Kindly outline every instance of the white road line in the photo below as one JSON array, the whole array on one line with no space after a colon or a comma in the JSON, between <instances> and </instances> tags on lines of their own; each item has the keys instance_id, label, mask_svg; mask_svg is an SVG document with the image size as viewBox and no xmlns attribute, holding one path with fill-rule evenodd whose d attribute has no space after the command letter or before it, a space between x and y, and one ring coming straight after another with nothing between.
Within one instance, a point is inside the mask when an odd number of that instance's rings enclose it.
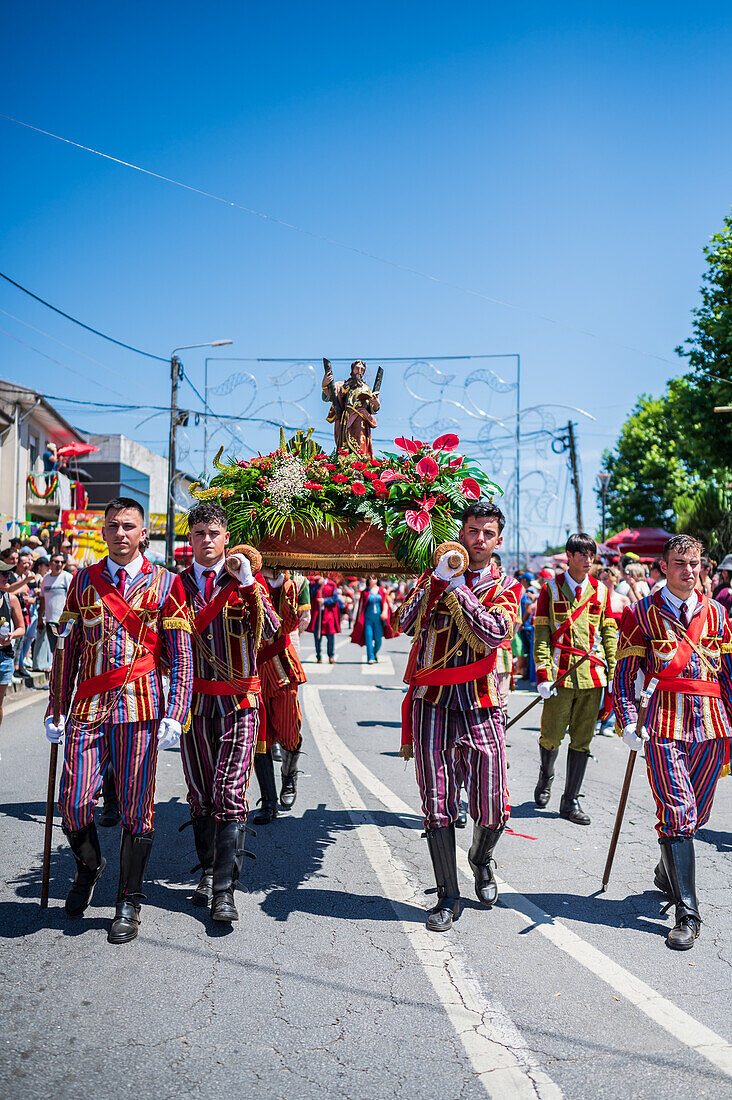
<instances>
[{"instance_id":1,"label":"white road line","mask_svg":"<svg viewBox=\"0 0 732 1100\"><path fill-rule=\"evenodd\" d=\"M381 655L378 662L371 665L367 665L365 656L361 670L363 675L395 676L395 669L391 658L387 655Z\"/></svg>"},{"instance_id":2,"label":"white road line","mask_svg":"<svg viewBox=\"0 0 732 1100\"><path fill-rule=\"evenodd\" d=\"M323 659L325 663L318 663L314 658L302 660L303 667L307 676L316 675L322 675L331 674L334 670L336 666L329 663L327 657Z\"/></svg>"},{"instance_id":3,"label":"white road line","mask_svg":"<svg viewBox=\"0 0 732 1100\"><path fill-rule=\"evenodd\" d=\"M13 702L6 702L3 708L3 716L8 717L13 713L40 701L44 701L48 705L48 694L40 691L36 694Z\"/></svg>"},{"instance_id":4,"label":"white road line","mask_svg":"<svg viewBox=\"0 0 732 1100\"><path fill-rule=\"evenodd\" d=\"M367 809L340 757L341 742L325 714L317 686L305 686L302 693L304 710L315 742L341 800L358 829L357 835L387 897L393 906L407 937L448 1016L486 1093L497 1100L561 1100L561 1090L537 1064L523 1039L500 1005L487 1002L477 978L470 970L461 945L449 936L428 932L424 925L403 917L403 906L421 905L421 888L411 881L408 871L394 855Z\"/></svg>"},{"instance_id":5,"label":"white road line","mask_svg":"<svg viewBox=\"0 0 732 1100\"><path fill-rule=\"evenodd\" d=\"M728 1075L732 1077L732 1045L668 1000L623 967L613 961L559 921L543 911L496 875L501 888L502 903L525 917L525 924L532 927L580 964L593 973L680 1042L703 1056ZM330 727L329 749L346 769L388 809L407 818L405 825L414 827L415 810L396 795L361 762ZM472 876L460 868L471 883ZM323 706L318 697L318 706Z\"/></svg>"}]
</instances>

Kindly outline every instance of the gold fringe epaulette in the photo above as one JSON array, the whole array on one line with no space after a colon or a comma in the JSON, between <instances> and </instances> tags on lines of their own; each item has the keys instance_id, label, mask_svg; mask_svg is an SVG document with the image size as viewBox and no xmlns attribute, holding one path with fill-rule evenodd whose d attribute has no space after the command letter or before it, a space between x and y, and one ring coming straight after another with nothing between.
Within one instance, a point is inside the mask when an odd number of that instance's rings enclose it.
<instances>
[{"instance_id":1,"label":"gold fringe epaulette","mask_svg":"<svg viewBox=\"0 0 732 1100\"><path fill-rule=\"evenodd\" d=\"M459 633L470 647L480 654L486 654L486 645L475 634L471 628L465 616L459 601L454 591L448 593L443 597L447 606L454 623Z\"/></svg>"},{"instance_id":2,"label":"gold fringe epaulette","mask_svg":"<svg viewBox=\"0 0 732 1100\"><path fill-rule=\"evenodd\" d=\"M618 649L616 656L616 662L628 657L643 657L647 654L644 647L629 646Z\"/></svg>"},{"instance_id":3,"label":"gold fringe epaulette","mask_svg":"<svg viewBox=\"0 0 732 1100\"><path fill-rule=\"evenodd\" d=\"M192 633L190 621L185 617L171 617L169 618L163 618L162 625L164 630L181 630L188 633Z\"/></svg>"}]
</instances>

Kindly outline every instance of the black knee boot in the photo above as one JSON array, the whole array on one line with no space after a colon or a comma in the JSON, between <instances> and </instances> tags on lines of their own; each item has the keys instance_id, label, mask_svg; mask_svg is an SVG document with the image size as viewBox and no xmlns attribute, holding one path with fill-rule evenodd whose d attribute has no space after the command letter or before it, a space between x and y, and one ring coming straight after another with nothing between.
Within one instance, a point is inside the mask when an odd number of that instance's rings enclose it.
<instances>
[{"instance_id":1,"label":"black knee boot","mask_svg":"<svg viewBox=\"0 0 732 1100\"><path fill-rule=\"evenodd\" d=\"M234 901L234 892L239 879L244 855L254 858L254 854L245 850L246 826L243 821L217 821L214 850L213 879L213 899L211 905L211 915L214 920L228 922L238 920L238 914Z\"/></svg>"},{"instance_id":2,"label":"black knee boot","mask_svg":"<svg viewBox=\"0 0 732 1100\"><path fill-rule=\"evenodd\" d=\"M590 817L582 811L578 800L590 753L581 752L570 748L568 751L565 789L560 802L560 816L577 824L588 825L592 822Z\"/></svg>"},{"instance_id":3,"label":"black knee boot","mask_svg":"<svg viewBox=\"0 0 732 1100\"><path fill-rule=\"evenodd\" d=\"M139 928L141 903L144 898L142 886L146 865L149 858L153 840L153 831L135 836L123 828L120 852L120 877L115 916L108 935L108 943L119 944L129 942L137 936Z\"/></svg>"},{"instance_id":4,"label":"black knee boot","mask_svg":"<svg viewBox=\"0 0 732 1100\"><path fill-rule=\"evenodd\" d=\"M453 920L459 916L461 908L457 873L456 858L455 827L452 825L425 831L437 886L438 903L428 914L426 925L429 930L438 931L446 931L452 926Z\"/></svg>"},{"instance_id":5,"label":"black knee boot","mask_svg":"<svg viewBox=\"0 0 732 1100\"><path fill-rule=\"evenodd\" d=\"M475 883L476 895L482 904L488 907L494 905L498 897L498 889L491 865L493 851L504 829L503 825L496 828L490 828L474 824L473 842L468 854L468 860L475 877Z\"/></svg>"},{"instance_id":6,"label":"black knee boot","mask_svg":"<svg viewBox=\"0 0 732 1100\"><path fill-rule=\"evenodd\" d=\"M297 794L297 786L298 764L300 753L299 747L294 753L282 747L282 765L281 769L282 783L280 798L280 807L287 810L291 809L295 802Z\"/></svg>"},{"instance_id":7,"label":"black knee boot","mask_svg":"<svg viewBox=\"0 0 732 1100\"><path fill-rule=\"evenodd\" d=\"M200 880L192 896L192 904L198 907L208 907L212 899L213 866L214 860L214 842L216 821L209 815L191 818L196 850L199 860L199 865L201 872Z\"/></svg>"},{"instance_id":8,"label":"black knee boot","mask_svg":"<svg viewBox=\"0 0 732 1100\"><path fill-rule=\"evenodd\" d=\"M540 769L538 781L534 793L534 800L536 805L543 808L547 805L550 799L551 789L554 778L554 768L558 753L558 749L547 749L539 744L540 756Z\"/></svg>"},{"instance_id":9,"label":"black knee boot","mask_svg":"<svg viewBox=\"0 0 732 1100\"><path fill-rule=\"evenodd\" d=\"M93 821L79 831L64 830L76 862L77 871L65 903L65 912L72 917L80 917L84 912L90 903L95 886L106 866L106 862L101 854L98 835Z\"/></svg>"},{"instance_id":10,"label":"black knee boot","mask_svg":"<svg viewBox=\"0 0 732 1100\"><path fill-rule=\"evenodd\" d=\"M695 856L693 836L661 838L660 842L663 863L673 896L666 909L675 904L675 926L667 935L667 943L670 948L677 950L686 950L692 948L700 930L701 921L696 894L695 879Z\"/></svg>"},{"instance_id":11,"label":"black knee boot","mask_svg":"<svg viewBox=\"0 0 732 1100\"><path fill-rule=\"evenodd\" d=\"M114 827L121 821L121 810L116 789L114 768L109 763L103 777L102 790L103 805L99 817L99 826L104 827Z\"/></svg>"},{"instance_id":12,"label":"black knee boot","mask_svg":"<svg viewBox=\"0 0 732 1100\"><path fill-rule=\"evenodd\" d=\"M261 808L253 817L253 823L260 825L266 825L278 816L278 802L274 774L274 767L270 750L264 753L256 753L254 759L254 771L260 788L261 798Z\"/></svg>"}]
</instances>

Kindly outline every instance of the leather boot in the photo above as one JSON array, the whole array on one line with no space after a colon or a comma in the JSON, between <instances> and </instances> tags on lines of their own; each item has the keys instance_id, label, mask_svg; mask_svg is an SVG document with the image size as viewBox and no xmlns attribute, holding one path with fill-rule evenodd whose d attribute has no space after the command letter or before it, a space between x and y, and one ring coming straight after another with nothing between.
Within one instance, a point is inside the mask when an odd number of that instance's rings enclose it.
<instances>
[{"instance_id":1,"label":"leather boot","mask_svg":"<svg viewBox=\"0 0 732 1100\"><path fill-rule=\"evenodd\" d=\"M213 877L215 822L212 816L192 817L192 825L196 850L199 860L198 866L192 869L192 873L200 867L201 873L200 880L192 896L192 905L199 907L206 907L210 906L213 894Z\"/></svg>"},{"instance_id":2,"label":"leather boot","mask_svg":"<svg viewBox=\"0 0 732 1100\"><path fill-rule=\"evenodd\" d=\"M560 803L560 816L574 823L582 825L589 825L591 821L590 817L582 811L579 802L580 792L590 754L569 748L567 759L567 772L564 791Z\"/></svg>"},{"instance_id":3,"label":"leather boot","mask_svg":"<svg viewBox=\"0 0 732 1100\"><path fill-rule=\"evenodd\" d=\"M282 809L289 810L295 804L297 793L297 780L298 770L297 766L300 754L300 748L292 752L282 747L282 766L281 770L282 782L280 797L280 805Z\"/></svg>"},{"instance_id":4,"label":"leather boot","mask_svg":"<svg viewBox=\"0 0 732 1100\"><path fill-rule=\"evenodd\" d=\"M693 947L695 940L699 935L701 922L696 894L695 879L695 856L693 836L661 838L660 842L663 863L671 888L673 899L665 908L664 913L673 903L675 907L675 926L667 936L667 945L674 950L687 950Z\"/></svg>"},{"instance_id":5,"label":"leather boot","mask_svg":"<svg viewBox=\"0 0 732 1100\"><path fill-rule=\"evenodd\" d=\"M102 792L103 803L99 817L98 822L101 827L113 827L120 823L121 817L121 810L116 789L114 768L109 763L103 777Z\"/></svg>"},{"instance_id":6,"label":"leather boot","mask_svg":"<svg viewBox=\"0 0 732 1100\"><path fill-rule=\"evenodd\" d=\"M254 771L260 788L261 798L261 809L254 814L253 819L254 824L267 825L278 816L278 804L274 773L274 768L271 751L267 749L266 753L256 753L254 759Z\"/></svg>"},{"instance_id":7,"label":"leather boot","mask_svg":"<svg viewBox=\"0 0 732 1100\"><path fill-rule=\"evenodd\" d=\"M234 901L234 891L239 880L244 854L254 858L254 854L245 850L246 826L243 821L216 821L213 872L213 897L211 905L211 916L214 921L230 922L238 920L238 914Z\"/></svg>"},{"instance_id":8,"label":"leather boot","mask_svg":"<svg viewBox=\"0 0 732 1100\"><path fill-rule=\"evenodd\" d=\"M662 856L654 870L654 884L660 892L664 894L669 901L673 901L673 894L671 885L669 881L663 861Z\"/></svg>"},{"instance_id":9,"label":"leather boot","mask_svg":"<svg viewBox=\"0 0 732 1100\"><path fill-rule=\"evenodd\" d=\"M278 742L274 742L272 746L271 752L273 761L281 763L282 759L281 749Z\"/></svg>"},{"instance_id":10,"label":"leather boot","mask_svg":"<svg viewBox=\"0 0 732 1100\"><path fill-rule=\"evenodd\" d=\"M95 886L106 866L106 860L102 857L96 827L93 821L79 831L64 830L76 862L77 870L65 904L65 911L69 917L80 918L90 903Z\"/></svg>"},{"instance_id":11,"label":"leather boot","mask_svg":"<svg viewBox=\"0 0 732 1100\"><path fill-rule=\"evenodd\" d=\"M496 828L489 828L474 823L473 842L468 854L468 862L474 874L476 895L481 903L487 907L491 907L498 900L498 889L491 865L493 851L504 829L503 825Z\"/></svg>"},{"instance_id":12,"label":"leather boot","mask_svg":"<svg viewBox=\"0 0 732 1100\"><path fill-rule=\"evenodd\" d=\"M558 749L549 750L539 744L540 758L540 769L538 781L534 793L534 800L537 807L545 808L550 799L551 789L554 778L554 767L558 754Z\"/></svg>"},{"instance_id":13,"label":"leather boot","mask_svg":"<svg viewBox=\"0 0 732 1100\"><path fill-rule=\"evenodd\" d=\"M123 828L120 852L120 878L115 916L108 935L108 942L112 944L120 944L128 942L136 937L139 929L141 904L144 897L142 890L143 877L153 842L153 831L135 836Z\"/></svg>"},{"instance_id":14,"label":"leather boot","mask_svg":"<svg viewBox=\"0 0 732 1100\"><path fill-rule=\"evenodd\" d=\"M427 840L437 886L438 903L429 913L425 924L428 929L434 931L447 931L460 914L461 906L456 860L455 826L451 825L426 831L425 835Z\"/></svg>"}]
</instances>

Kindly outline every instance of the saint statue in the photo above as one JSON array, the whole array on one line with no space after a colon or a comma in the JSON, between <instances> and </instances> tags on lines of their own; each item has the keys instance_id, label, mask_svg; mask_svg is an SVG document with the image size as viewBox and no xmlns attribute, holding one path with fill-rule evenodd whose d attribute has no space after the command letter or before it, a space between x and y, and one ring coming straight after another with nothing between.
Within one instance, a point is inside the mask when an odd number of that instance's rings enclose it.
<instances>
[{"instance_id":1,"label":"saint statue","mask_svg":"<svg viewBox=\"0 0 732 1100\"><path fill-rule=\"evenodd\" d=\"M373 392L364 381L366 366L360 359L351 364L350 377L342 383L335 383L330 361L324 358L324 376L322 384L322 399L332 405L327 417L328 423L333 423L336 448L373 457L371 431L377 424L374 414L380 410L379 391L383 374L382 367L378 370Z\"/></svg>"}]
</instances>

